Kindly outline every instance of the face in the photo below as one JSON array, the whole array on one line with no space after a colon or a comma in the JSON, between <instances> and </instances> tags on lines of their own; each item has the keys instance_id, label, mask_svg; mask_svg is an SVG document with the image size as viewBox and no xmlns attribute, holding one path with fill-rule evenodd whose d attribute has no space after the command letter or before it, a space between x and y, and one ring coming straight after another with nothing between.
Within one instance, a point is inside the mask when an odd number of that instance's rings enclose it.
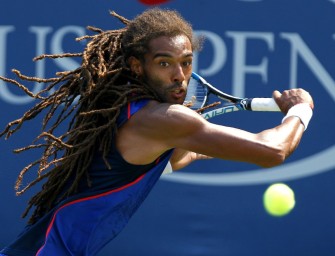
<instances>
[{"instance_id":1,"label":"face","mask_svg":"<svg viewBox=\"0 0 335 256\"><path fill-rule=\"evenodd\" d=\"M178 104L182 104L186 96L187 86L189 80L192 73L192 65L193 55L191 42L186 36L182 35L171 37L164 36L156 38L150 41L148 53L144 55L144 61L141 62L137 60L137 66L131 66L133 71L145 82L154 89L163 100L168 103Z\"/></svg>"}]
</instances>

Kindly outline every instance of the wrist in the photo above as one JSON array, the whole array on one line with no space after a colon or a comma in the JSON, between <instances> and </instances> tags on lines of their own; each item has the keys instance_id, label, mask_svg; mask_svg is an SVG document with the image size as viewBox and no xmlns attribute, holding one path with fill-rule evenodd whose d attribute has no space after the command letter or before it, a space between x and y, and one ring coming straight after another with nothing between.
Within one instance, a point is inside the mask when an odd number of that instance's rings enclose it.
<instances>
[{"instance_id":1,"label":"wrist","mask_svg":"<svg viewBox=\"0 0 335 256\"><path fill-rule=\"evenodd\" d=\"M313 114L313 112L309 104L307 103L300 103L296 105L295 105L289 109L289 110L285 116L282 120L282 123L288 118L292 116L294 116L298 117L305 128L305 130L307 129L308 125Z\"/></svg>"}]
</instances>

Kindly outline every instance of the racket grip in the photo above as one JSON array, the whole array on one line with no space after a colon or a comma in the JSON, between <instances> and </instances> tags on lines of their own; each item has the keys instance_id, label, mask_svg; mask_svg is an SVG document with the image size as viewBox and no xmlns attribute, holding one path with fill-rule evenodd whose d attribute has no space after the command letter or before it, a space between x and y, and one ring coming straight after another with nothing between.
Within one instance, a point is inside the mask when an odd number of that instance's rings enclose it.
<instances>
[{"instance_id":1,"label":"racket grip","mask_svg":"<svg viewBox=\"0 0 335 256\"><path fill-rule=\"evenodd\" d=\"M252 111L269 111L278 112L282 111L280 109L273 98L253 98L251 101L250 106Z\"/></svg>"}]
</instances>

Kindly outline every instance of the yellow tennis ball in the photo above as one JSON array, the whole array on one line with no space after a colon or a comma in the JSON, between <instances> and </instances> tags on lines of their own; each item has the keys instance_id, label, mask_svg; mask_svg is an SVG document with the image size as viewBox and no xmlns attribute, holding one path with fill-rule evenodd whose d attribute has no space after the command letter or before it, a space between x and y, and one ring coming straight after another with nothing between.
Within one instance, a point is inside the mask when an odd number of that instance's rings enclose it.
<instances>
[{"instance_id":1,"label":"yellow tennis ball","mask_svg":"<svg viewBox=\"0 0 335 256\"><path fill-rule=\"evenodd\" d=\"M286 185L282 183L277 183L268 187L263 196L263 203L266 210L270 215L278 217L283 216L287 214L294 208L295 204L295 197L294 193L292 189Z\"/></svg>"}]
</instances>

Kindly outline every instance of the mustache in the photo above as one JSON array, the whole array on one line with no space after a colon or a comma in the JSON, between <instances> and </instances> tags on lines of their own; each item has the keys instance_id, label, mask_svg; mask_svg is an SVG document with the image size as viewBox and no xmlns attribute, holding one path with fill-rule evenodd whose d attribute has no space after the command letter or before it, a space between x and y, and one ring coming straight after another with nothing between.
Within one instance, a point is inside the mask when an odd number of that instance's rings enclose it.
<instances>
[{"instance_id":1,"label":"mustache","mask_svg":"<svg viewBox=\"0 0 335 256\"><path fill-rule=\"evenodd\" d=\"M187 89L187 84L183 84L182 82L177 82L168 86L167 91L172 91L181 89L186 91Z\"/></svg>"}]
</instances>

